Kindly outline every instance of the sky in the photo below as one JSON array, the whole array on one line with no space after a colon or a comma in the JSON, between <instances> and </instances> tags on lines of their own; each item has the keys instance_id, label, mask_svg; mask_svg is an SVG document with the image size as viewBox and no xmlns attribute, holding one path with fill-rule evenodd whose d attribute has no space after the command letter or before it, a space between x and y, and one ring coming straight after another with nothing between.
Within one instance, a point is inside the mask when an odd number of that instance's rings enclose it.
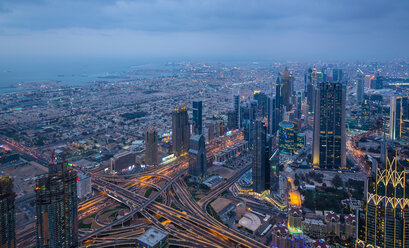
<instances>
[{"instance_id":1,"label":"sky","mask_svg":"<svg viewBox=\"0 0 409 248\"><path fill-rule=\"evenodd\" d=\"M34 59L117 58L174 58L221 59L225 58L314 60L315 59L389 59L409 57L409 0L244 0L120 0L0 0L0 62L14 61L21 62Z\"/></svg>"}]
</instances>

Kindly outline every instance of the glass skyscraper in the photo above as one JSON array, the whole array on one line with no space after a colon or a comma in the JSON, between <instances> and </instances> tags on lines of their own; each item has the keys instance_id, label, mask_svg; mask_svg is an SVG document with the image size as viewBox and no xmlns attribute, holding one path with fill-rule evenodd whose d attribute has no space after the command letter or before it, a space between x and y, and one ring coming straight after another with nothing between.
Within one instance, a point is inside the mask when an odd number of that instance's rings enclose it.
<instances>
[{"instance_id":1,"label":"glass skyscraper","mask_svg":"<svg viewBox=\"0 0 409 248\"><path fill-rule=\"evenodd\" d=\"M391 98L390 111L390 123L389 127L390 127L389 133L391 141L392 140L397 140L401 138L402 137L403 121L408 119L409 111L408 105L409 101L407 96L392 96Z\"/></svg>"},{"instance_id":2,"label":"glass skyscraper","mask_svg":"<svg viewBox=\"0 0 409 248\"><path fill-rule=\"evenodd\" d=\"M173 151L176 156L179 156L187 153L189 148L190 132L188 117L188 114L185 106L181 108L177 108L173 111L172 118L172 145Z\"/></svg>"},{"instance_id":3,"label":"glass skyscraper","mask_svg":"<svg viewBox=\"0 0 409 248\"><path fill-rule=\"evenodd\" d=\"M267 139L266 135L267 129L263 122L256 120L258 121L254 121L254 135L255 141L254 148L255 158L253 162L252 175L253 187L253 191L260 193L264 191L270 189L271 181L271 168L269 164L269 149L267 145Z\"/></svg>"},{"instance_id":4,"label":"glass skyscraper","mask_svg":"<svg viewBox=\"0 0 409 248\"><path fill-rule=\"evenodd\" d=\"M151 165L157 165L158 163L158 133L154 128L150 126L145 133L145 157L144 159L146 164Z\"/></svg>"},{"instance_id":5,"label":"glass skyscraper","mask_svg":"<svg viewBox=\"0 0 409 248\"><path fill-rule=\"evenodd\" d=\"M189 154L193 155L192 156L192 160L191 158L189 166L189 174L195 177L202 177L206 175L207 168L206 165L207 160L206 159L206 155L205 140L203 135L194 135L190 140L190 145Z\"/></svg>"},{"instance_id":6,"label":"glass skyscraper","mask_svg":"<svg viewBox=\"0 0 409 248\"><path fill-rule=\"evenodd\" d=\"M314 121L313 152L313 166L327 169L337 169L346 167L346 147L345 124L345 91L341 83L335 82L318 83L318 88L316 92L315 102Z\"/></svg>"},{"instance_id":7,"label":"glass skyscraper","mask_svg":"<svg viewBox=\"0 0 409 248\"><path fill-rule=\"evenodd\" d=\"M295 123L294 123L290 121L283 121L278 125L280 126L279 133L279 143L280 153L291 155L293 155L295 152L297 148L297 137L296 132L297 132Z\"/></svg>"},{"instance_id":8,"label":"glass skyscraper","mask_svg":"<svg viewBox=\"0 0 409 248\"><path fill-rule=\"evenodd\" d=\"M78 247L78 210L77 187L77 173L72 170L68 170L64 169L62 164L51 164L49 167L49 174L37 179L35 191L36 193L36 221L37 247L42 248L60 247L65 248Z\"/></svg>"},{"instance_id":9,"label":"glass skyscraper","mask_svg":"<svg viewBox=\"0 0 409 248\"><path fill-rule=\"evenodd\" d=\"M356 247L365 247L400 248L409 247L409 181L408 172L398 164L398 158L394 157L391 162L387 157L386 168L378 168L367 181L366 200L362 211L359 212L357 228L358 232L356 243Z\"/></svg>"},{"instance_id":10,"label":"glass skyscraper","mask_svg":"<svg viewBox=\"0 0 409 248\"><path fill-rule=\"evenodd\" d=\"M8 176L4 176L0 175L0 248L16 248L15 219L15 207L14 203L15 197L14 193L12 189L13 188L12 179Z\"/></svg>"},{"instance_id":11,"label":"glass skyscraper","mask_svg":"<svg viewBox=\"0 0 409 248\"><path fill-rule=\"evenodd\" d=\"M194 101L193 104L193 130L194 134L199 135L203 134L202 133L203 128L202 111L202 101Z\"/></svg>"}]
</instances>

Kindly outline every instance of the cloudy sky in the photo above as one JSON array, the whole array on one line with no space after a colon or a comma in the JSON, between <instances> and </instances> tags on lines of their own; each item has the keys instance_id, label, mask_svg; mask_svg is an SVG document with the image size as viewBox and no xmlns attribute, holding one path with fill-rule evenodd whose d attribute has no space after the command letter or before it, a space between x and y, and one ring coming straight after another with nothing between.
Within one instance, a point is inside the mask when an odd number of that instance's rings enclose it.
<instances>
[{"instance_id":1,"label":"cloudy sky","mask_svg":"<svg viewBox=\"0 0 409 248\"><path fill-rule=\"evenodd\" d=\"M123 0L119 1L109 0L0 0L0 60L37 57L118 57L150 57L225 58L276 59L388 59L399 57L409 57L409 0L403 0L235 0Z\"/></svg>"}]
</instances>

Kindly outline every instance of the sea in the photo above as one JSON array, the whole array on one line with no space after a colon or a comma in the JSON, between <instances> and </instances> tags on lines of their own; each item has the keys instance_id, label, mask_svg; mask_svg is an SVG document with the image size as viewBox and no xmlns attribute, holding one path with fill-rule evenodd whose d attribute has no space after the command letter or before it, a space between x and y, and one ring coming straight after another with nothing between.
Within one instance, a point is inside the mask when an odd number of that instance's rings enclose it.
<instances>
[{"instance_id":1,"label":"sea","mask_svg":"<svg viewBox=\"0 0 409 248\"><path fill-rule=\"evenodd\" d=\"M57 82L62 85L77 86L86 85L96 81L121 81L140 78L153 77L152 70L157 70L160 72L156 76L164 76L172 74L167 70L166 63L160 62L150 62L133 60L120 60L100 59L102 60L58 61L43 61L39 62L33 61L28 61L0 62L0 94L5 94L17 92L29 91L33 90L17 86L19 84L25 84L35 82ZM144 74L144 71L149 71L149 73Z\"/></svg>"}]
</instances>

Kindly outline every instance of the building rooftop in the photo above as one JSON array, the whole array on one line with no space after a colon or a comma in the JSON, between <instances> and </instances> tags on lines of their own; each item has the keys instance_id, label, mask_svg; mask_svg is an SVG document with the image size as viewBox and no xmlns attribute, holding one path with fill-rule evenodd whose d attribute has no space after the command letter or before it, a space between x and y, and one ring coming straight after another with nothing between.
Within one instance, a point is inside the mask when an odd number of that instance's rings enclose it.
<instances>
[{"instance_id":1,"label":"building rooftop","mask_svg":"<svg viewBox=\"0 0 409 248\"><path fill-rule=\"evenodd\" d=\"M246 212L243 217L239 220L239 224L244 227L253 232L254 232L260 227L261 223L261 221L259 217L252 213L248 212Z\"/></svg>"},{"instance_id":2,"label":"building rooftop","mask_svg":"<svg viewBox=\"0 0 409 248\"><path fill-rule=\"evenodd\" d=\"M224 198L220 198L222 197L218 198L213 202L212 201L211 205L216 212L217 213L219 213L232 202L231 200Z\"/></svg>"},{"instance_id":3,"label":"building rooftop","mask_svg":"<svg viewBox=\"0 0 409 248\"><path fill-rule=\"evenodd\" d=\"M154 247L156 245L168 236L168 233L165 232L154 227L152 227L147 230L141 235L137 237L137 240L146 245L150 247Z\"/></svg>"}]
</instances>

